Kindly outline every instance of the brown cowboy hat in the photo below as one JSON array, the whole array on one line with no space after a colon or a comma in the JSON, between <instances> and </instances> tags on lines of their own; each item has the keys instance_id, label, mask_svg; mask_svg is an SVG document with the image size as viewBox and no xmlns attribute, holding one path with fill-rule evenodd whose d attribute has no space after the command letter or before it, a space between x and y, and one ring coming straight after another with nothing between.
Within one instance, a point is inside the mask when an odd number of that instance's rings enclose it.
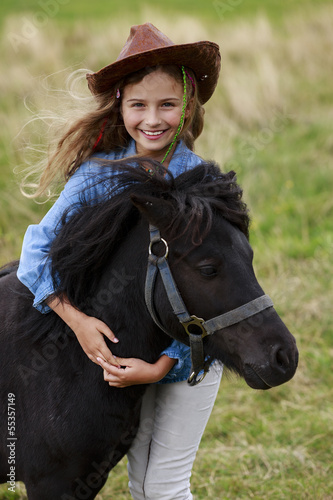
<instances>
[{"instance_id":1,"label":"brown cowboy hat","mask_svg":"<svg viewBox=\"0 0 333 500\"><path fill-rule=\"evenodd\" d=\"M209 41L201 41L194 43L176 45L155 27L149 23L132 26L129 37L116 61L95 73L87 74L88 86L92 94L96 95L107 91L122 78L145 67L167 64L183 65L193 70L197 79L199 100L202 104L208 101L216 87L220 71L221 59L218 45Z\"/></svg>"}]
</instances>

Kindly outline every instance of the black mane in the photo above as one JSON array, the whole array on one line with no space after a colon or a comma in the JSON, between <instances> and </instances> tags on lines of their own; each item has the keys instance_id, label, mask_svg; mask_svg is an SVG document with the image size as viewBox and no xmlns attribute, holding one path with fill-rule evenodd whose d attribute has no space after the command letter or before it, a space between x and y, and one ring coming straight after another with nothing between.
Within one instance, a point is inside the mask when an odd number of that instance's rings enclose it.
<instances>
[{"instance_id":1,"label":"black mane","mask_svg":"<svg viewBox=\"0 0 333 500\"><path fill-rule=\"evenodd\" d=\"M173 216L168 228L168 234L171 239L179 236L179 229L191 238L193 245L199 244L210 230L214 213L218 212L227 220L236 226L248 237L249 225L249 218L246 206L242 200L242 190L236 182L235 172L223 173L215 163L202 163L193 169L178 176L174 177L156 161L143 159L141 168L125 161L116 165L117 171L113 171L113 166L102 167L110 170L107 178L103 177L103 182L107 187L104 199L94 203L85 199L84 193L73 215L64 214L49 255L52 262L53 277L60 297L64 292L74 304L81 302L94 287L102 271L110 260L113 252L132 227L137 224L140 217L139 211L131 201L134 196L167 200L173 208Z\"/></svg>"}]
</instances>

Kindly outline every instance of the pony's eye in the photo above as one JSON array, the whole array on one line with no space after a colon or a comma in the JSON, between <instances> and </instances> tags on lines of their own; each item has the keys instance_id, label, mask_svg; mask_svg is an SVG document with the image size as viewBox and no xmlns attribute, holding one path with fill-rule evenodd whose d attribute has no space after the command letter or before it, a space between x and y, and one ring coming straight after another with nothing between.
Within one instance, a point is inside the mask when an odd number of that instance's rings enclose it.
<instances>
[{"instance_id":1,"label":"pony's eye","mask_svg":"<svg viewBox=\"0 0 333 500\"><path fill-rule=\"evenodd\" d=\"M213 277L217 275L217 271L216 267L209 265L211 266L204 266L200 268L200 273L202 276L209 277Z\"/></svg>"}]
</instances>

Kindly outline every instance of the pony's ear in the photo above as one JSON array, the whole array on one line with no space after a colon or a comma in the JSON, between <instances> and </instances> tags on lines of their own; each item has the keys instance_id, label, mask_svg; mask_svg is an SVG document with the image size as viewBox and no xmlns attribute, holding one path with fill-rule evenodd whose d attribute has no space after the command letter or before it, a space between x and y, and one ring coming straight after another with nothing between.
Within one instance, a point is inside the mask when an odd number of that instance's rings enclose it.
<instances>
[{"instance_id":1,"label":"pony's ear","mask_svg":"<svg viewBox=\"0 0 333 500\"><path fill-rule=\"evenodd\" d=\"M172 218L172 206L171 202L164 199L151 196L146 196L134 194L130 196L133 204L150 223L161 229L167 225L169 225Z\"/></svg>"}]
</instances>

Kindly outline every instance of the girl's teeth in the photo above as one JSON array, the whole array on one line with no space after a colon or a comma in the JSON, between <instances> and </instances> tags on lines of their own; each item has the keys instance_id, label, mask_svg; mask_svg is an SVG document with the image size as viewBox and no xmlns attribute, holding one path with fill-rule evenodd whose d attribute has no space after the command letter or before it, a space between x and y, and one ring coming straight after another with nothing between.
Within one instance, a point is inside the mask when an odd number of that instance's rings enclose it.
<instances>
[{"instance_id":1,"label":"girl's teeth","mask_svg":"<svg viewBox=\"0 0 333 500\"><path fill-rule=\"evenodd\" d=\"M145 134L153 136L161 135L164 132L162 131L152 132L148 131L144 131Z\"/></svg>"}]
</instances>

